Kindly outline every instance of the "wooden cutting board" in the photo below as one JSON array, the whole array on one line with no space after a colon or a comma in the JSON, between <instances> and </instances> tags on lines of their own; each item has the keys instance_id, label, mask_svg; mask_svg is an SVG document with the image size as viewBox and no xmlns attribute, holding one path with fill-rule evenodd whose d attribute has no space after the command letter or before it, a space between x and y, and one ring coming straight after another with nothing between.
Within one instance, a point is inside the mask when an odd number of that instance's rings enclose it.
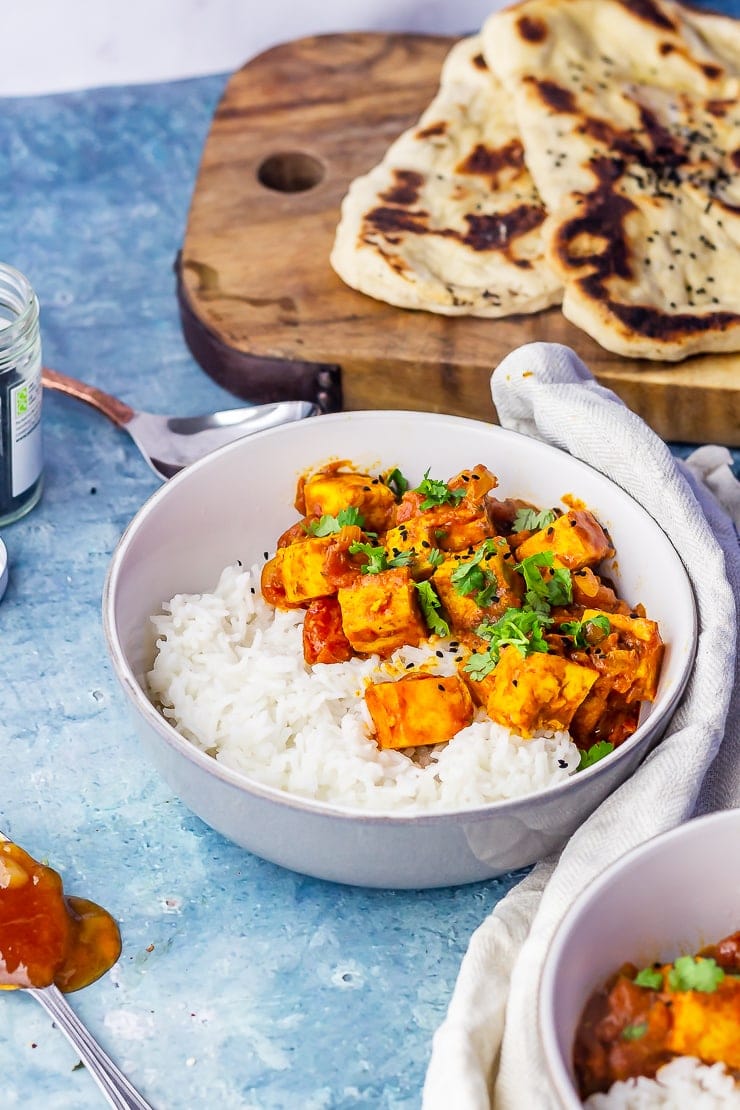
<instances>
[{"instance_id":1,"label":"wooden cutting board","mask_svg":"<svg viewBox=\"0 0 740 1110\"><path fill-rule=\"evenodd\" d=\"M626 360L604 350L565 320L559 310L498 320L452 318L395 308L348 289L334 273L328 260L343 195L352 179L372 168L399 133L415 121L436 92L441 64L454 39L408 34L351 33L304 38L274 48L250 61L229 79L205 145L177 267L180 310L185 337L196 359L212 377L241 398L258 401L291 397L318 400L324 409L411 408L496 419L488 388L491 371L511 349L536 339L573 346L602 383L613 389L665 439L740 446L740 355L700 356L678 364Z\"/></svg>"}]
</instances>

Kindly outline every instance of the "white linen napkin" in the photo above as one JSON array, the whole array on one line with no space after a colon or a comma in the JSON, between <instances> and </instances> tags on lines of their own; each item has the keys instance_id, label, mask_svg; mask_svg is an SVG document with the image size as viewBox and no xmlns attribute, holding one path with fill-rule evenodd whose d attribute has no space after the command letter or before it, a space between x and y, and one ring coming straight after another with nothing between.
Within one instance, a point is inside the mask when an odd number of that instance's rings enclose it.
<instances>
[{"instance_id":1,"label":"white linen napkin","mask_svg":"<svg viewBox=\"0 0 740 1110\"><path fill-rule=\"evenodd\" d=\"M701 447L684 463L677 461L663 442L609 390L600 386L570 347L535 342L514 350L498 365L491 379L492 396L501 424L565 449L609 477L640 502L670 537L690 576L698 608L699 638L694 669L681 702L663 739L629 780L604 801L557 855L540 862L495 908L470 939L445 1020L434 1036L423 1096L423 1110L549 1110L559 1105L548 1083L537 1027L537 999L540 970L556 927L576 896L615 859L645 840L697 814L740 805L740 666L736 605L740 605L740 547L735 524L740 524L740 485L732 474L730 453L722 447Z\"/></svg>"}]
</instances>

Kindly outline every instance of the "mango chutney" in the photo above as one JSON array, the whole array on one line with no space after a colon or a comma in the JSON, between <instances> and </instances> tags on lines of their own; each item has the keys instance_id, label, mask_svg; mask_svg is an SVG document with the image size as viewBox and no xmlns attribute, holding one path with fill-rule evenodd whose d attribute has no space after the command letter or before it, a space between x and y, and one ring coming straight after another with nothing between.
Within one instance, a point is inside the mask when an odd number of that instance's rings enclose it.
<instances>
[{"instance_id":1,"label":"mango chutney","mask_svg":"<svg viewBox=\"0 0 740 1110\"><path fill-rule=\"evenodd\" d=\"M65 993L75 991L95 981L115 963L121 953L121 940L118 925L108 912L89 900L64 894L61 877L55 870L37 861L12 841L2 840L0 844L0 989L36 987L41 988L54 984Z\"/></svg>"}]
</instances>

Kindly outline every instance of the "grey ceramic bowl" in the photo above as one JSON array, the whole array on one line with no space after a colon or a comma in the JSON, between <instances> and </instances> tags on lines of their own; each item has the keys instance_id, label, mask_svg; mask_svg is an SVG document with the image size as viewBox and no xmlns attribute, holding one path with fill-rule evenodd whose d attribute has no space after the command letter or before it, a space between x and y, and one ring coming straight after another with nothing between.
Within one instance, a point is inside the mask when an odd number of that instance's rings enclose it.
<instances>
[{"instance_id":1,"label":"grey ceramic bowl","mask_svg":"<svg viewBox=\"0 0 740 1110\"><path fill-rule=\"evenodd\" d=\"M613 864L578 898L562 922L546 959L540 986L539 1019L549 1074L563 1108L577 1110L582 1106L574 1081L572 1050L577 1025L588 997L620 966L628 961L642 967L655 961L668 962L719 940L740 928L740 810L731 810L696 819L645 843Z\"/></svg>"},{"instance_id":2,"label":"grey ceramic bowl","mask_svg":"<svg viewBox=\"0 0 740 1110\"><path fill-rule=\"evenodd\" d=\"M109 652L148 756L183 802L213 828L258 855L299 872L344 883L392 888L426 888L479 881L528 864L558 848L605 796L627 778L665 729L691 668L697 633L692 592L681 561L665 535L634 500L596 471L560 451L491 424L437 414L375 411L334 414L257 434L211 454L170 480L141 508L122 537L111 562L104 591L103 614ZM618 553L612 572L626 598L644 603L650 616L659 621L667 647L658 696L631 739L610 756L561 785L518 799L469 810L416 816L374 814L294 797L246 778L197 750L171 727L147 698L144 677L153 659L154 635L148 618L176 593L212 590L223 567L239 558L258 561L296 517L293 505L296 480L301 473L332 458L349 459L362 468L397 466L414 481L431 466L434 476L447 476L482 461L500 477L500 495L516 495L543 505L558 504L563 496L576 496L594 510L611 534Z\"/></svg>"}]
</instances>

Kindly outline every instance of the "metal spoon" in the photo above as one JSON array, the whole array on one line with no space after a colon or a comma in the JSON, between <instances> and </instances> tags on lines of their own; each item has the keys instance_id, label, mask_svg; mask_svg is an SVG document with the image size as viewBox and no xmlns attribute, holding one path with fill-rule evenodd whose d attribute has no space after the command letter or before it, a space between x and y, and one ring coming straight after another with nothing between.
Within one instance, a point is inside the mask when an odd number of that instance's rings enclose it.
<instances>
[{"instance_id":1,"label":"metal spoon","mask_svg":"<svg viewBox=\"0 0 740 1110\"><path fill-rule=\"evenodd\" d=\"M218 447L259 431L315 415L319 412L319 406L307 401L290 401L239 408L190 417L159 415L136 410L100 389L46 368L41 375L44 387L70 395L94 407L129 434L150 466L160 478L168 479L185 466Z\"/></svg>"},{"instance_id":2,"label":"metal spoon","mask_svg":"<svg viewBox=\"0 0 740 1110\"><path fill-rule=\"evenodd\" d=\"M105 1096L109 1104L117 1110L152 1110L151 1104L142 1097L104 1051L70 1006L64 994L55 985L42 988L18 988L31 995L42 1005L79 1054L88 1071Z\"/></svg>"},{"instance_id":3,"label":"metal spoon","mask_svg":"<svg viewBox=\"0 0 740 1110\"><path fill-rule=\"evenodd\" d=\"M109 1104L117 1110L154 1110L151 1106L138 1092L105 1052L76 1014L61 991L54 984L41 988L9 986L0 987L1 991L22 991L33 996L44 1008L76 1050L91 1076L104 1094ZM0 831L0 841L9 841L4 833Z\"/></svg>"}]
</instances>

